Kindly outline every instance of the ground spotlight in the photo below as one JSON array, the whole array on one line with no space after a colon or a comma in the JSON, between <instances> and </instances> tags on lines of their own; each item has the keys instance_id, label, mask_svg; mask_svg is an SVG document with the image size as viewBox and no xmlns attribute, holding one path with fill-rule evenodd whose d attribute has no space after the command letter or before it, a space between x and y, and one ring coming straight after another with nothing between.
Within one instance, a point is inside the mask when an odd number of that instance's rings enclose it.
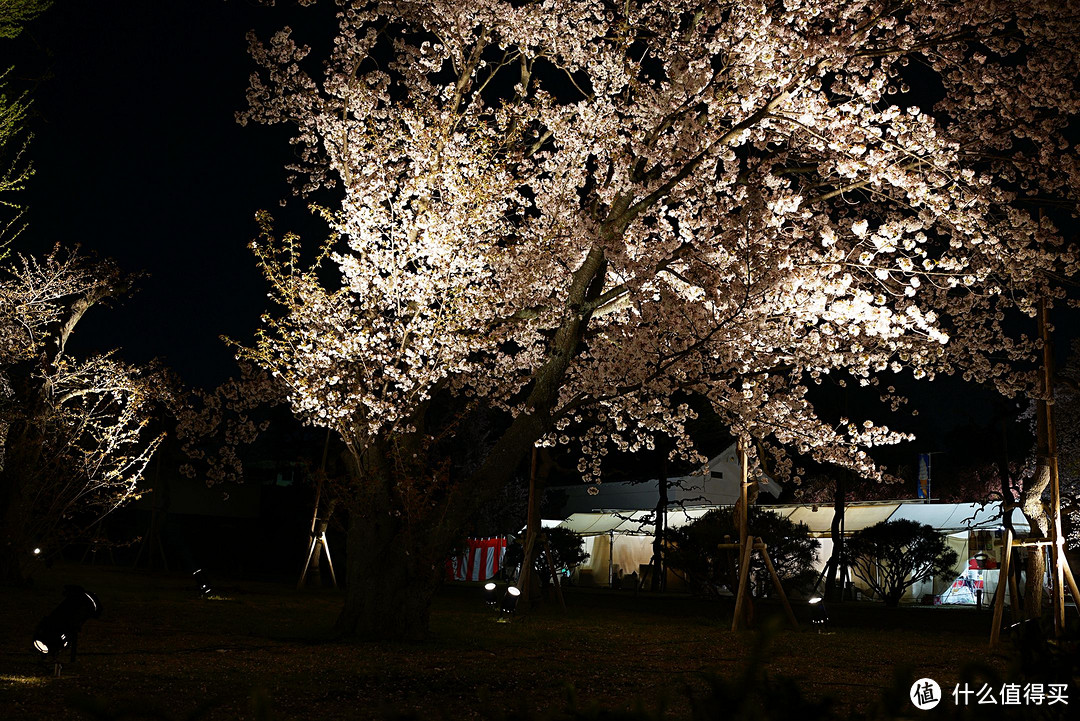
<instances>
[{"instance_id":1,"label":"ground spotlight","mask_svg":"<svg viewBox=\"0 0 1080 721\"><path fill-rule=\"evenodd\" d=\"M825 627L828 622L828 616L825 602L821 596L814 596L809 599L810 609L810 616L811 624L820 631Z\"/></svg>"},{"instance_id":2,"label":"ground spotlight","mask_svg":"<svg viewBox=\"0 0 1080 721\"><path fill-rule=\"evenodd\" d=\"M35 547L33 550L33 555L38 556L36 555L40 555L41 551L40 547Z\"/></svg>"},{"instance_id":3,"label":"ground spotlight","mask_svg":"<svg viewBox=\"0 0 1080 721\"><path fill-rule=\"evenodd\" d=\"M493 582L487 582L483 588L483 597L486 604L493 606L497 603L497 584Z\"/></svg>"},{"instance_id":4,"label":"ground spotlight","mask_svg":"<svg viewBox=\"0 0 1080 721\"><path fill-rule=\"evenodd\" d=\"M212 590L205 573L202 569L197 569L192 575L195 581L197 587L198 595L203 598L207 598L210 594Z\"/></svg>"},{"instance_id":5,"label":"ground spotlight","mask_svg":"<svg viewBox=\"0 0 1080 721\"><path fill-rule=\"evenodd\" d=\"M502 612L509 614L513 613L516 607L521 592L519 589L513 586L509 586L502 600L500 608Z\"/></svg>"},{"instance_id":6,"label":"ground spotlight","mask_svg":"<svg viewBox=\"0 0 1080 721\"><path fill-rule=\"evenodd\" d=\"M70 648L70 662L76 661L78 634L85 622L92 618L98 618L101 614L101 606L97 597L80 586L68 585L64 587L64 599L56 608L38 623L33 636L33 646L40 653L55 660L57 664L57 674L59 674L59 653L65 648Z\"/></svg>"}]
</instances>

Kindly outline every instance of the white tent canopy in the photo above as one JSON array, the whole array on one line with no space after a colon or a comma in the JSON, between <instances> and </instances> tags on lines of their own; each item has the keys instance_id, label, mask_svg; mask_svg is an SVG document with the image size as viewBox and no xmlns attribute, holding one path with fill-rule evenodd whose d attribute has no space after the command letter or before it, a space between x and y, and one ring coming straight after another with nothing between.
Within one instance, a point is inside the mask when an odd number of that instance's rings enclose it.
<instances>
[{"instance_id":1,"label":"white tent canopy","mask_svg":"<svg viewBox=\"0 0 1080 721\"><path fill-rule=\"evenodd\" d=\"M895 501L846 504L844 516L844 531L849 534L885 520L906 519L929 525L944 534L967 530L991 530L1002 526L1000 503L994 502L986 505L974 503L927 503L920 501ZM573 514L560 524L584 536L604 535L613 533L617 535L651 535L654 531L655 516L653 511L610 511ZM820 505L781 505L759 506L796 522L806 523L812 535L830 535L833 514L832 506ZM723 506L700 506L683 509L675 508L667 512L667 527L677 528L699 518L709 511ZM1014 509L1011 516L1016 533L1027 533L1030 527L1019 509Z\"/></svg>"},{"instance_id":2,"label":"white tent canopy","mask_svg":"<svg viewBox=\"0 0 1080 721\"><path fill-rule=\"evenodd\" d=\"M655 513L651 511L608 511L593 513L574 513L559 525L584 536L603 535L613 533L620 535L653 535L655 531ZM715 507L697 507L685 509L670 509L667 514L667 527L679 527L699 518Z\"/></svg>"},{"instance_id":3,"label":"white tent canopy","mask_svg":"<svg viewBox=\"0 0 1080 721\"><path fill-rule=\"evenodd\" d=\"M811 536L830 535L834 513L832 506L797 506L793 507L778 507L778 513L795 523L804 523L810 530ZM890 503L886 504L854 504L845 506L844 519L844 530L849 533L875 524L888 519L896 512L900 504ZM785 508L781 512L779 508Z\"/></svg>"},{"instance_id":4,"label":"white tent canopy","mask_svg":"<svg viewBox=\"0 0 1080 721\"><path fill-rule=\"evenodd\" d=\"M585 537L585 549L591 557L579 570L588 581L582 582L617 583L620 575L642 571L652 556L652 536L655 532L655 514L651 511L632 510L612 511L573 514L560 524ZM967 565L968 531L983 530L990 531L1002 528L1001 503L980 504L970 503L928 503L913 500L901 501L854 503L845 505L844 534L850 534L886 520L908 519L928 525L949 538L950 545L956 545L961 557L957 564L961 571ZM798 523L806 523L812 536L820 538L822 546L816 565L820 568L832 553L831 525L834 513L832 506L819 504L759 506ZM677 529L721 506L698 506L687 508L674 508L667 511L666 526ZM1014 530L1021 535L1029 532L1029 525L1019 509L1014 509L1012 519Z\"/></svg>"},{"instance_id":5,"label":"white tent canopy","mask_svg":"<svg viewBox=\"0 0 1080 721\"><path fill-rule=\"evenodd\" d=\"M990 530L1002 527L1001 503L996 502L988 505L974 503L936 504L915 503L901 505L889 520L907 519L931 526L941 532L955 532L967 530ZM1011 520L1015 531L1025 533L1029 531L1029 523L1019 508L1013 508Z\"/></svg>"}]
</instances>

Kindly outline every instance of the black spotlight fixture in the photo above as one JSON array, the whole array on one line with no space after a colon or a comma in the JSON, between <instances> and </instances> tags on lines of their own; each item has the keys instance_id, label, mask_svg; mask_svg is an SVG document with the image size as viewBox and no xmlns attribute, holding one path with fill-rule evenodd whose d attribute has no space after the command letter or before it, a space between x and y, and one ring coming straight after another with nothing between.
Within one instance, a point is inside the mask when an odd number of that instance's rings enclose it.
<instances>
[{"instance_id":1,"label":"black spotlight fixture","mask_svg":"<svg viewBox=\"0 0 1080 721\"><path fill-rule=\"evenodd\" d=\"M101 617L101 605L96 595L77 585L65 585L64 590L64 599L56 608L39 622L34 630L33 643L34 648L45 657L55 660L57 676L60 670L59 655L64 648L70 648L70 662L76 661L78 634L86 620Z\"/></svg>"},{"instance_id":2,"label":"black spotlight fixture","mask_svg":"<svg viewBox=\"0 0 1080 721\"><path fill-rule=\"evenodd\" d=\"M826 606L822 596L814 596L809 599L810 609L810 619L812 626L820 632L824 629L828 622L828 616Z\"/></svg>"},{"instance_id":3,"label":"black spotlight fixture","mask_svg":"<svg viewBox=\"0 0 1080 721\"><path fill-rule=\"evenodd\" d=\"M212 590L206 575L202 569L197 569L192 575L196 585L198 596L205 599L209 596Z\"/></svg>"},{"instance_id":4,"label":"black spotlight fixture","mask_svg":"<svg viewBox=\"0 0 1080 721\"><path fill-rule=\"evenodd\" d=\"M521 592L516 586L509 586L507 589L502 601L500 608L502 612L509 614L513 613L516 607Z\"/></svg>"},{"instance_id":5,"label":"black spotlight fixture","mask_svg":"<svg viewBox=\"0 0 1080 721\"><path fill-rule=\"evenodd\" d=\"M497 584L494 582L487 582L483 587L483 597L486 604L493 607L497 602Z\"/></svg>"}]
</instances>

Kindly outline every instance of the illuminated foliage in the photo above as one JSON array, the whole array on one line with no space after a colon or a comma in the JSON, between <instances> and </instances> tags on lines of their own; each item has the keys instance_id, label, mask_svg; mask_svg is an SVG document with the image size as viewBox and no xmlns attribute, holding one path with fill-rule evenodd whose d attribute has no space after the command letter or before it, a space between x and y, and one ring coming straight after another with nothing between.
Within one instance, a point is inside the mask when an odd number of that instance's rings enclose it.
<instances>
[{"instance_id":1,"label":"illuminated foliage","mask_svg":"<svg viewBox=\"0 0 1080 721\"><path fill-rule=\"evenodd\" d=\"M73 357L66 346L73 330L89 309L127 291L130 281L108 262L94 262L57 250L41 259L19 257L0 271L0 502L2 541L0 548L0 582L17 583L25 578L32 547L41 546L47 554L60 549L66 541L85 532L110 512L137 495L137 483L160 440L146 429L153 401L160 395L155 369L139 369L123 363L111 353L83 359Z\"/></svg>"},{"instance_id":2,"label":"illuminated foliage","mask_svg":"<svg viewBox=\"0 0 1080 721\"><path fill-rule=\"evenodd\" d=\"M676 439L673 454L699 460L683 428L693 411L669 400L677 389L705 398L739 437L759 439L877 477L866 447L909 437L867 419L821 420L808 399L808 387L837 372L861 386L887 385L894 373L923 378L956 373L1014 394L1027 385L1016 364L1031 357L1032 339L1006 333L1007 315L1033 315L1039 299L1061 297L1051 278L1075 273L1076 258L1053 222L1033 211L1040 202L1075 202L1080 171L1063 128L1078 109L1077 3L1046 2L789 0L782 2L427 2L339 2L338 33L322 67L287 29L250 46L258 66L241 121L294 125L296 191L342 200L323 211L335 235L317 270L301 264L298 238L275 239L268 226L254 247L277 304L249 356L282 380L298 417L338 432L355 460L355 485L374 494L356 508L395 507L418 529L421 506L442 519L454 503L510 472L531 444L582 443L581 474L598 482L609 443L627 451L652 446L658 433ZM435 451L450 426L432 427L429 410L450 403L465 417L477 405L498 407L513 419L455 497ZM782 476L792 469L781 457L771 469Z\"/></svg>"}]
</instances>

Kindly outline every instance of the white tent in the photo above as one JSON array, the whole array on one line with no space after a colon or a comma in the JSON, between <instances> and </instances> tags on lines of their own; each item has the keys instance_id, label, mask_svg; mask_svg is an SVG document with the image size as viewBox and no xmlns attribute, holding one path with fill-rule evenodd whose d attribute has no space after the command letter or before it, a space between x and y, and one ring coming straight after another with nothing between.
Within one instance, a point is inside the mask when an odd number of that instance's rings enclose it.
<instances>
[{"instance_id":1,"label":"white tent","mask_svg":"<svg viewBox=\"0 0 1080 721\"><path fill-rule=\"evenodd\" d=\"M579 582L600 585L616 584L622 576L641 572L651 559L655 519L655 512L638 510L610 511L571 514L561 525L585 536L585 549L591 556L579 570ZM849 534L885 520L908 519L931 526L947 537L947 542L958 552L957 575L967 568L970 555L975 554L968 544L971 531L996 531L1002 528L1000 503L983 504L965 503L928 503L913 500L907 501L852 503L845 506L844 531ZM762 507L798 523L804 523L821 544L818 555L818 569L822 569L832 553L831 525L834 513L832 506L820 505L778 505ZM670 509L665 524L670 528L679 528L720 505ZM1012 519L1015 532L1022 534L1029 532L1028 523L1019 510L1014 509ZM911 596L917 598L933 592L933 582L927 582L912 589ZM945 584L954 579L938 579ZM988 582L987 594L993 593Z\"/></svg>"}]
</instances>

